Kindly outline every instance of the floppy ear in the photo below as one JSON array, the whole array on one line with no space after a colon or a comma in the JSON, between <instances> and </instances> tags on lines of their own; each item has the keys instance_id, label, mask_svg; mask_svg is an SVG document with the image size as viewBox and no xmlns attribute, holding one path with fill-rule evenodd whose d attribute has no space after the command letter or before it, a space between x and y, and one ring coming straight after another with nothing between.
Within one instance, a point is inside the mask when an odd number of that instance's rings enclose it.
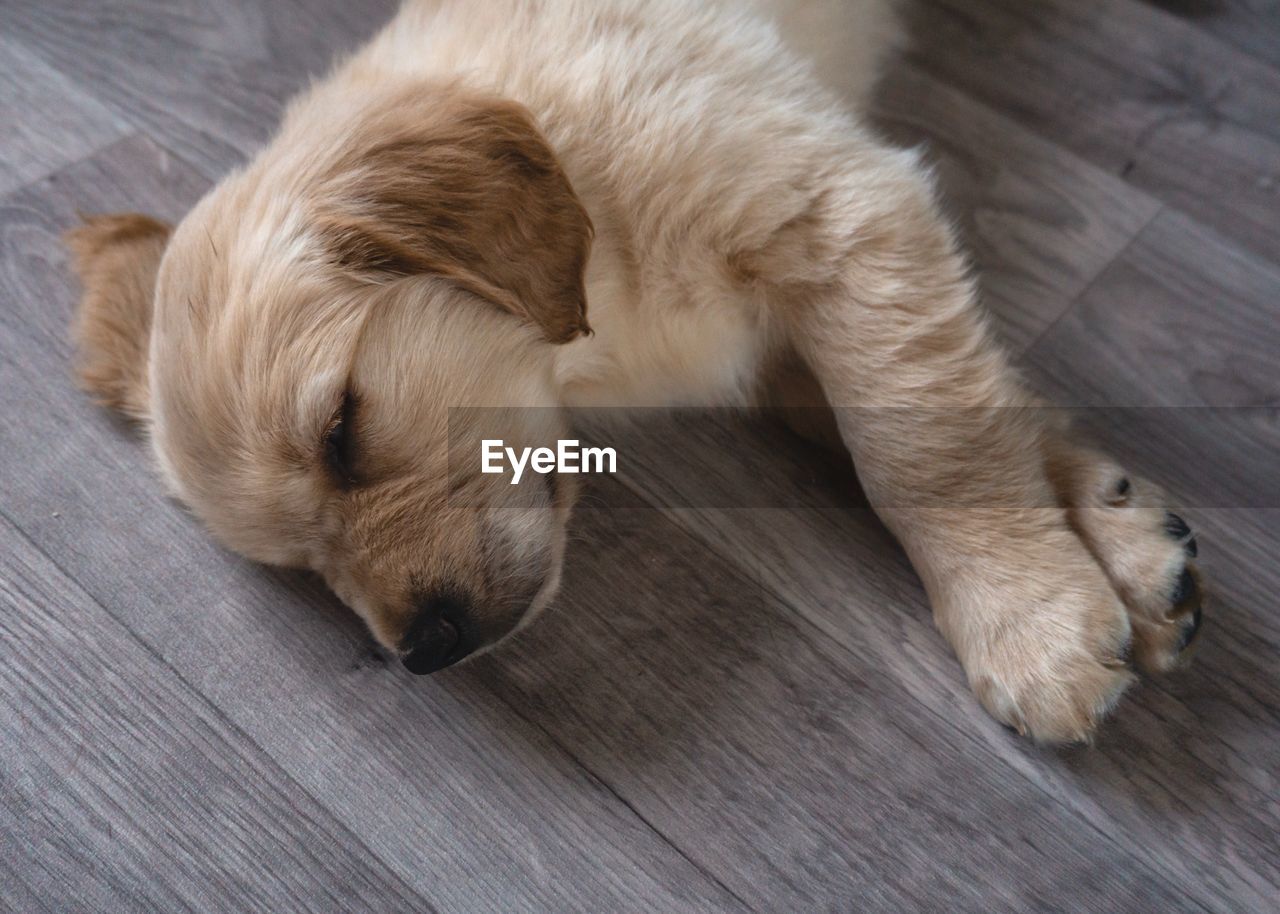
<instances>
[{"instance_id":1,"label":"floppy ear","mask_svg":"<svg viewBox=\"0 0 1280 914\"><path fill-rule=\"evenodd\" d=\"M78 351L78 370L82 384L103 403L140 420L148 413L147 362L156 273L171 230L170 226L141 214L117 214L86 217L83 224L67 232L63 239L74 254L75 266L84 290L73 329Z\"/></svg>"},{"instance_id":2,"label":"floppy ear","mask_svg":"<svg viewBox=\"0 0 1280 914\"><path fill-rule=\"evenodd\" d=\"M448 86L420 86L375 105L349 133L354 138L323 189L317 219L323 242L334 261L365 280L426 273L440 275L539 327L548 340L559 343L589 332L583 281L593 231L591 222L554 154L525 108L513 102Z\"/></svg>"}]
</instances>

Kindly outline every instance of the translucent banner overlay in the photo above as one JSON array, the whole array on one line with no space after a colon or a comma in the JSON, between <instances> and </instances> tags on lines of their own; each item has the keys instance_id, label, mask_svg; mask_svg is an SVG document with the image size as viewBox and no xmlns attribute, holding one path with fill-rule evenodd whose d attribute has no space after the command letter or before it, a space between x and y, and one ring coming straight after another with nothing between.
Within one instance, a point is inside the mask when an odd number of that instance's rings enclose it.
<instances>
[{"instance_id":1,"label":"translucent banner overlay","mask_svg":"<svg viewBox=\"0 0 1280 914\"><path fill-rule=\"evenodd\" d=\"M1083 491L1084 482L1023 487L1027 467L1043 463L1051 480L1062 481L1061 457L1080 447L1100 451L1136 480L1148 479L1167 490L1171 503L1188 508L1280 508L1280 407L1115 407L968 409L865 408L818 409L632 408L559 409L555 408L452 408L449 412L448 468L453 505L493 505L495 486L513 486L529 490L523 504L536 504L572 475L583 491L629 492L638 506L677 508L1055 507L1062 503L1064 490ZM819 445L822 440L850 442L865 455L858 465L867 487L861 485L847 448ZM608 503L627 504L627 499L614 496Z\"/></svg>"}]
</instances>

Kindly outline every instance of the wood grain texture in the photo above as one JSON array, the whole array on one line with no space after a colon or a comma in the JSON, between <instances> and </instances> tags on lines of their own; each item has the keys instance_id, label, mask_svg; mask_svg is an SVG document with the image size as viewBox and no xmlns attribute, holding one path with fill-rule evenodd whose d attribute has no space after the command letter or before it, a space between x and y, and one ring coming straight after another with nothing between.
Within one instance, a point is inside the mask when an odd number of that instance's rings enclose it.
<instances>
[{"instance_id":1,"label":"wood grain texture","mask_svg":"<svg viewBox=\"0 0 1280 914\"><path fill-rule=\"evenodd\" d=\"M902 145L924 145L936 170L944 209L958 224L965 249L973 258L986 302L1005 340L1016 350L1029 344L1069 307L1071 302L1156 214L1161 204L1115 176L1084 161L914 67L906 64L890 69L877 95L876 120L892 140Z\"/></svg>"},{"instance_id":2,"label":"wood grain texture","mask_svg":"<svg viewBox=\"0 0 1280 914\"><path fill-rule=\"evenodd\" d=\"M1280 582L1277 397L1280 120L1273 0L921 0L907 5L915 47L889 74L877 103L877 122L895 141L926 144L998 321L1028 375L1061 402L1085 406L1106 446L1175 492L1198 532L1213 599L1199 658L1187 676L1141 685L1092 749L1046 752L1011 737L982 713L938 632L912 568L864 503L848 461L818 453L767 421L726 416L640 427L624 443L628 472L587 492L574 532L563 599L511 647L427 680L412 678L372 647L360 624L311 578L260 569L217 548L191 518L162 496L138 438L72 388L67 324L76 292L57 235L82 211L137 209L173 220L270 134L283 102L337 51L354 47L390 13L394 0L7 0L0 9L0 120L21 122L0 136L0 813L0 907L16 911L273 909L608 910L1280 911L1280 689L1274 669L1280 626L1272 607ZM1107 404L1187 407L1135 415L1096 409Z\"/></svg>"},{"instance_id":3,"label":"wood grain texture","mask_svg":"<svg viewBox=\"0 0 1280 914\"><path fill-rule=\"evenodd\" d=\"M1177 407L1274 407L1280 404L1280 374L1277 370L1280 336L1274 303L1280 302L1280 267L1240 250L1220 235L1173 211L1162 212L1078 299L1075 307L1026 354L1026 361L1057 380L1054 399L1062 405L1125 405ZM1078 364L1087 358L1090 370L1081 372Z\"/></svg>"},{"instance_id":4,"label":"wood grain texture","mask_svg":"<svg viewBox=\"0 0 1280 914\"><path fill-rule=\"evenodd\" d=\"M732 562L710 554L700 540L679 532L663 512L633 507L608 482L587 493L559 609L504 656L478 660L477 673L520 695L520 707L661 830L758 910L1053 910L1065 895L1078 912L1151 905L1170 910L1198 910L1192 900L1143 864L1134 850L1107 837L924 711L887 675L883 662L866 662L799 617L755 578L739 548ZM879 629L878 619L862 617L858 622Z\"/></svg>"},{"instance_id":5,"label":"wood grain texture","mask_svg":"<svg viewBox=\"0 0 1280 914\"><path fill-rule=\"evenodd\" d=\"M18 900L25 897L49 911L430 910L430 905L378 860L219 711L92 600L4 519L0 518L0 848L0 891L13 910L37 910Z\"/></svg>"},{"instance_id":6,"label":"wood grain texture","mask_svg":"<svg viewBox=\"0 0 1280 914\"><path fill-rule=\"evenodd\" d=\"M1275 576L1270 566L1254 578L1248 570L1278 545L1265 528L1266 511L1188 511L1188 519L1204 532L1204 565L1223 601L1221 631L1185 677L1141 685L1121 706L1093 751L1053 753L1028 747L987 718L970 694L961 669L932 625L927 600L907 561L869 509L858 509L856 484L848 471L800 442L780 442L777 429L705 420L684 430L678 445L686 472L673 473L660 455L676 443L638 435L618 447L634 455L636 470L625 478L648 503L681 506L671 516L852 657L862 679L872 669L887 677L885 701L899 701L904 715L930 718L935 739L963 750L1011 780L1023 777L1160 872L1159 879L1213 909L1266 907L1269 888L1280 880L1280 808L1257 791L1257 784L1271 784L1280 758L1280 685L1270 667L1277 633L1267 594ZM733 492L759 485L766 479L776 508L727 509ZM1218 537L1224 554L1248 546L1238 561L1220 561ZM1245 771L1261 780L1238 782L1232 771ZM1241 789L1223 789L1224 778Z\"/></svg>"},{"instance_id":7,"label":"wood grain texture","mask_svg":"<svg viewBox=\"0 0 1280 914\"><path fill-rule=\"evenodd\" d=\"M912 19L913 60L940 80L1012 116L1030 129L1222 232L1242 246L1274 260L1280 252L1280 72L1201 31L1191 23L1132 0L927 0Z\"/></svg>"},{"instance_id":8,"label":"wood grain texture","mask_svg":"<svg viewBox=\"0 0 1280 914\"><path fill-rule=\"evenodd\" d=\"M357 4L334 0L221 0L215 4L194 0L104 0L92 3L65 0L9 0L0 7L0 27L64 72L71 74L115 114L165 140L165 145L215 178L242 161L273 131L285 100L305 86L309 76L325 71L335 54L355 48L393 13L396 0L362 0Z\"/></svg>"},{"instance_id":9,"label":"wood grain texture","mask_svg":"<svg viewBox=\"0 0 1280 914\"><path fill-rule=\"evenodd\" d=\"M1274 471L1274 456L1280 449L1280 378L1276 368L1280 331L1274 308L1280 300L1280 269L1230 245L1224 238L1174 211L1166 211L1150 224L1077 301L1073 308L1024 355L1024 368L1058 404L1084 406L1077 415L1095 435L1173 492L1179 503L1189 507L1280 508L1280 475Z\"/></svg>"},{"instance_id":10,"label":"wood grain texture","mask_svg":"<svg viewBox=\"0 0 1280 914\"><path fill-rule=\"evenodd\" d=\"M0 145L0 193L22 186L129 133L129 125L78 87L76 83L26 49L18 42L0 33L0 121L7 135Z\"/></svg>"},{"instance_id":11,"label":"wood grain texture","mask_svg":"<svg viewBox=\"0 0 1280 914\"><path fill-rule=\"evenodd\" d=\"M1216 36L1273 66L1280 66L1280 2L1276 0L1143 0L1148 4L1186 21L1198 29Z\"/></svg>"}]
</instances>

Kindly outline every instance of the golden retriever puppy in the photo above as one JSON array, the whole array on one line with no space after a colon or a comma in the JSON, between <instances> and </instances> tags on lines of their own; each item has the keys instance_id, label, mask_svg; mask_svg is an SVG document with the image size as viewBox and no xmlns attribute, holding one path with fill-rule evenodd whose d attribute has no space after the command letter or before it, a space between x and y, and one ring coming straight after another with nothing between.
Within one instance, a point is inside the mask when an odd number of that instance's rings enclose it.
<instances>
[{"instance_id":1,"label":"golden retriever puppy","mask_svg":"<svg viewBox=\"0 0 1280 914\"><path fill-rule=\"evenodd\" d=\"M97 217L69 235L86 291L77 324L85 383L104 400L145 422L163 479L227 546L262 562L315 569L413 672L431 672L490 647L539 612L556 591L572 487L548 475L528 484L448 465L460 441L542 442L568 434L562 407L740 403L834 404L834 433L852 455L868 497L909 554L978 697L997 719L1044 742L1086 739L1133 678L1127 658L1152 671L1181 663L1201 618L1193 538L1154 488L1080 445L1037 410L986 327L971 280L917 154L885 146L755 14L677 0L411 0L378 37L292 103L272 143L211 191L174 230L138 215ZM859 44L841 69L848 98L865 97L889 16L879 2L837 3ZM772 365L800 366L798 387L768 390ZM509 407L450 427L451 407Z\"/></svg>"}]
</instances>

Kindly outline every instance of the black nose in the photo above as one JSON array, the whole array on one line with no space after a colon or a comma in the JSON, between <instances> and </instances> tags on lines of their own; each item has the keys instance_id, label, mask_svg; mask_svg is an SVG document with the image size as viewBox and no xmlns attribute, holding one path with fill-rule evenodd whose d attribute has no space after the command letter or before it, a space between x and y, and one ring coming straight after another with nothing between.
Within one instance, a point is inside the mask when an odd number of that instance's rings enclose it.
<instances>
[{"instance_id":1,"label":"black nose","mask_svg":"<svg viewBox=\"0 0 1280 914\"><path fill-rule=\"evenodd\" d=\"M465 645L466 602L455 595L446 593L434 593L415 600L418 612L401 644L404 655L401 663L411 672L420 675L436 672L462 659L470 651Z\"/></svg>"}]
</instances>

